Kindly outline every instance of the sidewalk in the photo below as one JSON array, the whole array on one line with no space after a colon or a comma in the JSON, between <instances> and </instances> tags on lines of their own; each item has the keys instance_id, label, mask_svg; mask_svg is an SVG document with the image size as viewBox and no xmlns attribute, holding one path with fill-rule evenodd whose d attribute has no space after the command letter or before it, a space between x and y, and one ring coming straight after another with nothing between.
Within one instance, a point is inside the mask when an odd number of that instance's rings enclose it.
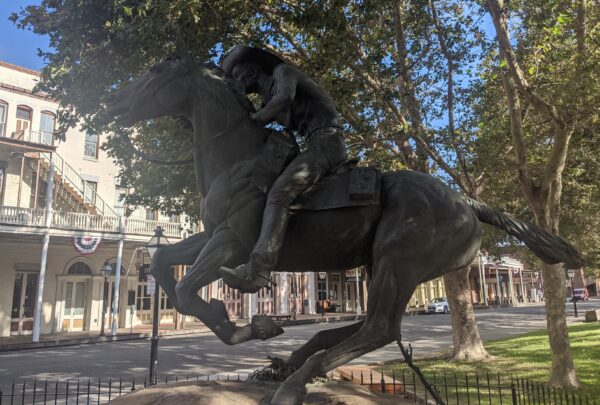
<instances>
[{"instance_id":1,"label":"sidewalk","mask_svg":"<svg viewBox=\"0 0 600 405\"><path fill-rule=\"evenodd\" d=\"M106 336L99 336L99 331L67 332L40 336L40 342L31 342L32 336L28 335L0 337L0 352L67 346L115 341L121 341L139 339L149 339L152 334L152 325L148 324L129 328L118 328L116 336L110 335L110 328L106 328ZM297 315L295 319L276 321L280 326L290 326L326 322L335 322L350 321L364 318L364 314L358 317L355 313L327 313L324 318L320 315ZM212 333L208 328L199 322L185 324L183 329L176 330L174 324L165 324L159 325L159 336L172 336L194 334L208 334ZM248 321L242 320L235 320L238 325L245 325Z\"/></svg>"}]
</instances>

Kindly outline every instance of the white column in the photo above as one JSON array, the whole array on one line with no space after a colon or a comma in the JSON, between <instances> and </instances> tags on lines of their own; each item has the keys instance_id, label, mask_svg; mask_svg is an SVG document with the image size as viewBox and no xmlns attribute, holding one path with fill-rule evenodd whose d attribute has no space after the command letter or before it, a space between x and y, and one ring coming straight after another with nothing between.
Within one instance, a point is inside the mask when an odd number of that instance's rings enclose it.
<instances>
[{"instance_id":1,"label":"white column","mask_svg":"<svg viewBox=\"0 0 600 405\"><path fill-rule=\"evenodd\" d=\"M49 233L52 222L52 205L54 176L54 165L53 154L50 154L49 172L48 172L45 215L45 232L43 242L40 264L40 273L39 277L34 316L34 320L32 342L39 342L40 332L41 327L42 309L43 293L47 263L47 259L50 235Z\"/></svg>"},{"instance_id":2,"label":"white column","mask_svg":"<svg viewBox=\"0 0 600 405\"><path fill-rule=\"evenodd\" d=\"M257 293L252 293L254 294L249 294L250 298L249 307L249 319L251 319L253 315L256 315L257 313Z\"/></svg>"},{"instance_id":3,"label":"white column","mask_svg":"<svg viewBox=\"0 0 600 405\"><path fill-rule=\"evenodd\" d=\"M122 216L120 219L120 228L121 232L118 247L118 251L116 264L114 293L113 306L113 313L111 331L113 336L116 336L117 332L119 317L119 307L121 272L122 257L123 243L123 237Z\"/></svg>"},{"instance_id":4,"label":"white column","mask_svg":"<svg viewBox=\"0 0 600 405\"><path fill-rule=\"evenodd\" d=\"M513 268L511 267L508 268L509 280L509 289L510 299L512 300L513 306L515 303L514 289L513 282L513 276L512 278Z\"/></svg>"},{"instance_id":5,"label":"white column","mask_svg":"<svg viewBox=\"0 0 600 405\"><path fill-rule=\"evenodd\" d=\"M500 304L501 306L503 297L502 298L501 286L498 269L499 268L495 267L496 279L496 284L497 289L496 293L496 297L498 297L499 298L495 301L499 302L499 306Z\"/></svg>"},{"instance_id":6,"label":"white column","mask_svg":"<svg viewBox=\"0 0 600 405\"><path fill-rule=\"evenodd\" d=\"M480 252L479 259L479 263L480 275L481 279L482 295L484 300L484 304L488 307L488 302L486 278L486 274L485 269L483 265L483 256Z\"/></svg>"},{"instance_id":7,"label":"white column","mask_svg":"<svg viewBox=\"0 0 600 405\"><path fill-rule=\"evenodd\" d=\"M523 282L522 271L523 273L523 268L520 268L519 271L520 284L521 296L523 300L524 303L526 299L526 297Z\"/></svg>"},{"instance_id":8,"label":"white column","mask_svg":"<svg viewBox=\"0 0 600 405\"><path fill-rule=\"evenodd\" d=\"M309 303L308 310L309 314L316 314L316 299L317 299L315 287L315 278L317 273L308 272L307 275L307 298Z\"/></svg>"},{"instance_id":9,"label":"white column","mask_svg":"<svg viewBox=\"0 0 600 405\"><path fill-rule=\"evenodd\" d=\"M280 275L279 296L279 314L290 314L289 301L290 290L290 286L288 282L288 278L287 273L281 271Z\"/></svg>"}]
</instances>

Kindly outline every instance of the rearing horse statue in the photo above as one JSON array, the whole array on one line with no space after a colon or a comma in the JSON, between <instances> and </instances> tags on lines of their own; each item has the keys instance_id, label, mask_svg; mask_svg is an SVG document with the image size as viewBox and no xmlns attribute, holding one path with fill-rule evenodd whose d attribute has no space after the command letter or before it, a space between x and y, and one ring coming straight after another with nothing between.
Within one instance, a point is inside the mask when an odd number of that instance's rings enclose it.
<instances>
[{"instance_id":1,"label":"rearing horse statue","mask_svg":"<svg viewBox=\"0 0 600 405\"><path fill-rule=\"evenodd\" d=\"M403 312L417 285L469 265L476 256L481 244L481 221L496 226L524 242L538 257L549 263L565 262L569 267L580 267L582 260L576 249L566 241L532 224L517 220L461 195L431 176L407 170L381 174L380 204L315 211L299 211L292 217L277 268L282 271L338 271L365 265L370 278L367 311L364 321L340 328L320 332L291 355L287 362L297 370L282 383L272 402L278 404L300 404L305 394L305 384L313 378L351 360L399 339ZM195 63L189 55L166 59L113 95L108 102L108 112L124 125L165 115L189 117L194 129L194 156L197 177L207 206L203 220L206 231L159 250L152 259L151 271L180 313L195 316L203 322L225 343L234 344L256 338L268 338L283 332L264 318L253 318L251 325L240 327L229 321L223 302L213 300L209 304L196 295L200 288L218 279L220 266L235 267L246 262L259 230L266 195L250 181L257 159L266 148L272 132L259 126L248 117L251 106L229 78L217 67ZM184 278L177 283L168 267L175 264L192 265Z\"/></svg>"}]
</instances>

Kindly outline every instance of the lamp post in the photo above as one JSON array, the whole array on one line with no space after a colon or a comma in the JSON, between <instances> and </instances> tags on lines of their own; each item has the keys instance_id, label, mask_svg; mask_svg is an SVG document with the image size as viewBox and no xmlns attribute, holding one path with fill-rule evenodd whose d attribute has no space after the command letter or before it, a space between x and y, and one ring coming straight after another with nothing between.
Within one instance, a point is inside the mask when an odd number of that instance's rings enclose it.
<instances>
[{"instance_id":1,"label":"lamp post","mask_svg":"<svg viewBox=\"0 0 600 405\"><path fill-rule=\"evenodd\" d=\"M356 297L357 295L356 310L357 316L361 316L360 294L359 283L359 275L361 274L361 270L360 268L356 268L355 270L355 274L356 280L355 279L356 285Z\"/></svg>"},{"instance_id":2,"label":"lamp post","mask_svg":"<svg viewBox=\"0 0 600 405\"><path fill-rule=\"evenodd\" d=\"M574 308L574 317L578 317L576 302L577 301L576 297L574 293L574 288L573 279L575 275L575 270L571 269L570 269L568 270L567 271L568 276L570 279L572 300Z\"/></svg>"},{"instance_id":3,"label":"lamp post","mask_svg":"<svg viewBox=\"0 0 600 405\"><path fill-rule=\"evenodd\" d=\"M328 292L323 293L321 289L320 295L321 293L321 306L322 320L324 320L325 314L325 312L324 303L327 297ZM325 280L327 276L327 272L318 272L318 277L321 281L320 285L323 286L323 282L322 280Z\"/></svg>"},{"instance_id":4,"label":"lamp post","mask_svg":"<svg viewBox=\"0 0 600 405\"><path fill-rule=\"evenodd\" d=\"M108 298L107 295L108 289L108 285L107 281L112 272L112 268L107 260L104 264L102 268L102 273L104 278L103 291L103 306L101 324L100 336L104 336L105 334L104 330L107 305Z\"/></svg>"},{"instance_id":5,"label":"lamp post","mask_svg":"<svg viewBox=\"0 0 600 405\"><path fill-rule=\"evenodd\" d=\"M154 289L153 321L152 326L151 348L149 372L149 380L151 385L155 384L156 380L156 371L158 359L158 343L159 339L158 335L159 311L159 301L160 297L159 290L159 286L155 284ZM147 245L147 250L151 258L151 259L159 248L169 244L169 242L163 234L163 229L159 226L154 230L154 234Z\"/></svg>"}]
</instances>

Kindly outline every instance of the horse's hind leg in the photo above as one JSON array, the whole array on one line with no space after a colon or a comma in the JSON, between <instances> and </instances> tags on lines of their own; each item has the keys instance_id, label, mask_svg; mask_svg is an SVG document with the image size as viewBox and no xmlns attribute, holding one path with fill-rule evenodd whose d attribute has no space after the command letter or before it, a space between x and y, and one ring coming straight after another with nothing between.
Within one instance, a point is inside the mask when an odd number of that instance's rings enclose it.
<instances>
[{"instance_id":1,"label":"horse's hind leg","mask_svg":"<svg viewBox=\"0 0 600 405\"><path fill-rule=\"evenodd\" d=\"M202 232L193 235L183 240L172 245L164 246L157 250L152 259L150 267L150 272L155 278L160 286L165 292L178 312L184 313L184 309L180 306L176 296L175 287L177 282L171 270L171 266L176 265L192 265L198 257L210 238L206 232Z\"/></svg>"},{"instance_id":2,"label":"horse's hind leg","mask_svg":"<svg viewBox=\"0 0 600 405\"><path fill-rule=\"evenodd\" d=\"M361 321L342 327L329 329L320 331L314 335L311 339L295 351L294 350L285 364L293 369L299 369L306 361L309 357L321 350L328 349L345 340L358 331L362 326L365 321Z\"/></svg>"},{"instance_id":3,"label":"horse's hind leg","mask_svg":"<svg viewBox=\"0 0 600 405\"><path fill-rule=\"evenodd\" d=\"M375 274L369 289L368 306L368 312L363 324L355 334L330 349L320 352L310 357L301 368L284 381L273 398L272 404L301 404L306 392L305 384L315 377L323 374L362 355L372 351L397 340L400 335L400 326L403 310L408 302L417 283L407 281L397 267L396 258L386 258L374 266Z\"/></svg>"}]
</instances>

